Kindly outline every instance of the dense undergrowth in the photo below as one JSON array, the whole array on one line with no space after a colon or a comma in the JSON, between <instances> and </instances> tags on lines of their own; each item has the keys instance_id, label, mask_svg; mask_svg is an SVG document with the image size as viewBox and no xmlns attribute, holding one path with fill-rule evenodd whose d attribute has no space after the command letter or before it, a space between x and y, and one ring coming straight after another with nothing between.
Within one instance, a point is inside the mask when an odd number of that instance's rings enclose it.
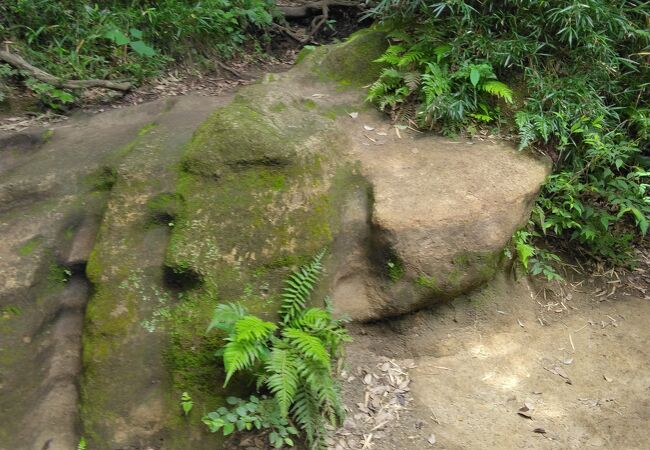
<instances>
[{"instance_id":1,"label":"dense undergrowth","mask_svg":"<svg viewBox=\"0 0 650 450\"><path fill-rule=\"evenodd\" d=\"M73 79L125 79L137 81L156 74L172 61L193 59L206 61L211 56L229 58L247 42L258 43L267 38L264 33L273 21L274 3L270 0L140 0L106 0L91 2L80 0L14 0L0 3L0 40L12 42L11 51L18 53L35 66L58 77ZM20 74L5 64L0 64L0 88L3 78L26 79L28 86L55 105L72 101L72 95L37 81L24 74Z\"/></svg>"},{"instance_id":2,"label":"dense undergrowth","mask_svg":"<svg viewBox=\"0 0 650 450\"><path fill-rule=\"evenodd\" d=\"M381 0L371 12L390 33L392 44L379 62L386 66L379 80L370 87L369 98L382 109L391 112L396 120L410 120L419 126L450 133L490 126L505 135L510 128L517 134L520 149L531 147L544 151L554 159L554 172L546 183L534 209L531 227L516 234L515 242L520 258L528 268L552 278L554 274L548 263L555 258L533 244L540 235L569 245L583 254L617 264L631 263L631 243L647 234L650 211L647 184L649 179L650 93L650 2L638 0L505 0L491 1L469 0Z\"/></svg>"}]
</instances>

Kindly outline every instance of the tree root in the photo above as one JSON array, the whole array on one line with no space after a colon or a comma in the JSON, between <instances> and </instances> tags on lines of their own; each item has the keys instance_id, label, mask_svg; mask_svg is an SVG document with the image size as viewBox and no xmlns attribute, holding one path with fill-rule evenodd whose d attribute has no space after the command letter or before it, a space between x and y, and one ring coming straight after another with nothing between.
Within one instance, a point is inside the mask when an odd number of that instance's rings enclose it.
<instances>
[{"instance_id":1,"label":"tree root","mask_svg":"<svg viewBox=\"0 0 650 450\"><path fill-rule=\"evenodd\" d=\"M47 83L58 88L67 89L83 89L97 87L125 92L132 90L133 84L126 82L117 82L106 80L95 79L81 80L65 80L54 76L30 64L18 55L6 51L0 50L0 61L3 61L20 70L27 72L33 77L40 81Z\"/></svg>"},{"instance_id":2,"label":"tree root","mask_svg":"<svg viewBox=\"0 0 650 450\"><path fill-rule=\"evenodd\" d=\"M279 8L287 19L296 19L308 17L315 15L311 23L311 29L304 38L296 34L288 28L276 24L273 27L283 32L296 41L301 44L306 44L312 41L314 37L323 26L329 18L329 7L336 6L355 7L361 9L361 2L341 0L319 0L321 1L312 2L299 6L280 6Z\"/></svg>"}]
</instances>

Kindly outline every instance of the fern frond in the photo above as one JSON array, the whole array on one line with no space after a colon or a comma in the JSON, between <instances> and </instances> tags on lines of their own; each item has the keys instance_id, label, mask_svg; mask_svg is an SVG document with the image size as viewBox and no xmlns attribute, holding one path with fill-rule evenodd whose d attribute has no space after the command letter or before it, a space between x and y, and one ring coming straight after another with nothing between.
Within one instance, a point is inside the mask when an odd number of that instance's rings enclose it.
<instances>
[{"instance_id":1,"label":"fern frond","mask_svg":"<svg viewBox=\"0 0 650 450\"><path fill-rule=\"evenodd\" d=\"M298 349L303 355L316 361L326 367L330 367L330 357L327 350L320 339L317 337L295 328L285 328L282 333L296 349Z\"/></svg>"},{"instance_id":2,"label":"fern frond","mask_svg":"<svg viewBox=\"0 0 650 450\"><path fill-rule=\"evenodd\" d=\"M496 80L488 80L480 86L483 91L501 98L508 103L513 103L513 95L512 91L506 84Z\"/></svg>"},{"instance_id":3,"label":"fern frond","mask_svg":"<svg viewBox=\"0 0 650 450\"><path fill-rule=\"evenodd\" d=\"M286 286L283 291L282 298L282 305L280 309L280 315L282 323L286 324L295 319L305 306L322 270L322 259L326 251L323 250L314 257L309 264L304 266L292 274L286 281Z\"/></svg>"},{"instance_id":4,"label":"fern frond","mask_svg":"<svg viewBox=\"0 0 650 450\"><path fill-rule=\"evenodd\" d=\"M208 332L215 328L230 333L232 330L235 323L247 314L247 309L238 303L228 303L226 304L221 304L216 307L214 311L212 320L209 325L206 332Z\"/></svg>"},{"instance_id":5,"label":"fern frond","mask_svg":"<svg viewBox=\"0 0 650 450\"><path fill-rule=\"evenodd\" d=\"M401 54L405 51L404 47L400 45L391 45L385 50L384 54L374 61L380 63L384 62L395 66L399 63L401 58Z\"/></svg>"},{"instance_id":6,"label":"fern frond","mask_svg":"<svg viewBox=\"0 0 650 450\"><path fill-rule=\"evenodd\" d=\"M324 449L324 422L319 409L319 405L317 401L310 393L307 389L301 388L296 395L294 402L291 409L291 414L294 420L305 433L307 442L309 445L310 449Z\"/></svg>"},{"instance_id":7,"label":"fern frond","mask_svg":"<svg viewBox=\"0 0 650 450\"><path fill-rule=\"evenodd\" d=\"M264 321L255 316L247 315L236 322L234 326L235 333L234 334L234 339L239 342L248 342L264 340L270 336L277 328L276 324Z\"/></svg>"},{"instance_id":8,"label":"fern frond","mask_svg":"<svg viewBox=\"0 0 650 450\"><path fill-rule=\"evenodd\" d=\"M276 398L282 416L286 417L298 388L298 371L294 361L295 359L290 350L279 349L275 348L271 353L266 363L265 368L270 374L265 383Z\"/></svg>"},{"instance_id":9,"label":"fern frond","mask_svg":"<svg viewBox=\"0 0 650 450\"><path fill-rule=\"evenodd\" d=\"M398 67L403 67L408 66L414 63L417 63L423 60L425 54L421 51L411 49L403 55L400 59L398 63Z\"/></svg>"},{"instance_id":10,"label":"fern frond","mask_svg":"<svg viewBox=\"0 0 650 450\"><path fill-rule=\"evenodd\" d=\"M223 351L223 356L224 366L226 370L226 375L223 387L226 387L231 377L238 371L245 369L251 368L268 350L263 344L257 341L238 341L232 340L225 345Z\"/></svg>"},{"instance_id":11,"label":"fern frond","mask_svg":"<svg viewBox=\"0 0 650 450\"><path fill-rule=\"evenodd\" d=\"M330 324L332 320L331 316L327 311L320 308L310 308L305 311L291 323L291 327L303 330L308 329L314 331L322 330Z\"/></svg>"}]
</instances>

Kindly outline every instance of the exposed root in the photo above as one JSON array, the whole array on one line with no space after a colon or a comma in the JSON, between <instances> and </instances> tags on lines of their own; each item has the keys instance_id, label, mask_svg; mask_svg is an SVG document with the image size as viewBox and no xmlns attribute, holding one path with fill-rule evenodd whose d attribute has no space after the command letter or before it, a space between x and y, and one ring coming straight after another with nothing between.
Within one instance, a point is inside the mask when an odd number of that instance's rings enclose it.
<instances>
[{"instance_id":1,"label":"exposed root","mask_svg":"<svg viewBox=\"0 0 650 450\"><path fill-rule=\"evenodd\" d=\"M358 2L341 0L322 0L315 2L307 3L300 6L280 6L279 8L287 19L298 19L312 16L316 16L312 20L310 30L304 37L298 35L288 28L276 24L273 27L283 32L296 41L301 44L306 44L312 41L315 35L318 33L329 18L329 8L333 6L338 6L362 8L362 3Z\"/></svg>"}]
</instances>

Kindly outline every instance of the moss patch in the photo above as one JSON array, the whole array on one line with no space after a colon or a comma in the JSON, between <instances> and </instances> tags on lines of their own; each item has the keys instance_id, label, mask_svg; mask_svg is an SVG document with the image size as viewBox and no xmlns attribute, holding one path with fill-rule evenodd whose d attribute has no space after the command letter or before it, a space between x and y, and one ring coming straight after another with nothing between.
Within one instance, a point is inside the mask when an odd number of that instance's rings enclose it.
<instances>
[{"instance_id":1,"label":"moss patch","mask_svg":"<svg viewBox=\"0 0 650 450\"><path fill-rule=\"evenodd\" d=\"M176 390L199 394L194 399L204 397L216 407L226 393L221 388L223 373L215 352L223 343L217 334L204 335L214 308L220 302L239 301L253 313L270 320L275 320L282 282L291 270L330 244L340 225L338 206L345 203L338 197L348 195L352 171L339 165L338 155L343 146L342 137L330 132L331 124L318 113L314 101L298 99L279 102L274 85L253 85L243 90L232 104L214 113L197 131L192 141L185 150L176 194L185 199L184 211L175 222L166 258L167 270L180 274L192 274L202 283L185 294L181 302L173 309L170 324L171 341L167 357Z\"/></svg>"},{"instance_id":2,"label":"moss patch","mask_svg":"<svg viewBox=\"0 0 650 450\"><path fill-rule=\"evenodd\" d=\"M382 55L388 46L387 36L384 32L368 29L355 32L348 40L341 44L332 47L325 57L320 67L326 75L342 84L358 87L366 85L376 80L381 72L382 66L374 61Z\"/></svg>"},{"instance_id":3,"label":"moss patch","mask_svg":"<svg viewBox=\"0 0 650 450\"><path fill-rule=\"evenodd\" d=\"M38 248L39 248L45 239L44 237L39 235L29 240L20 246L17 251L20 256L24 257L28 256L34 252Z\"/></svg>"},{"instance_id":4,"label":"moss patch","mask_svg":"<svg viewBox=\"0 0 650 450\"><path fill-rule=\"evenodd\" d=\"M151 221L165 225L173 224L174 219L182 213L184 205L182 197L176 194L164 193L156 196L148 200L146 204L147 210Z\"/></svg>"}]
</instances>

